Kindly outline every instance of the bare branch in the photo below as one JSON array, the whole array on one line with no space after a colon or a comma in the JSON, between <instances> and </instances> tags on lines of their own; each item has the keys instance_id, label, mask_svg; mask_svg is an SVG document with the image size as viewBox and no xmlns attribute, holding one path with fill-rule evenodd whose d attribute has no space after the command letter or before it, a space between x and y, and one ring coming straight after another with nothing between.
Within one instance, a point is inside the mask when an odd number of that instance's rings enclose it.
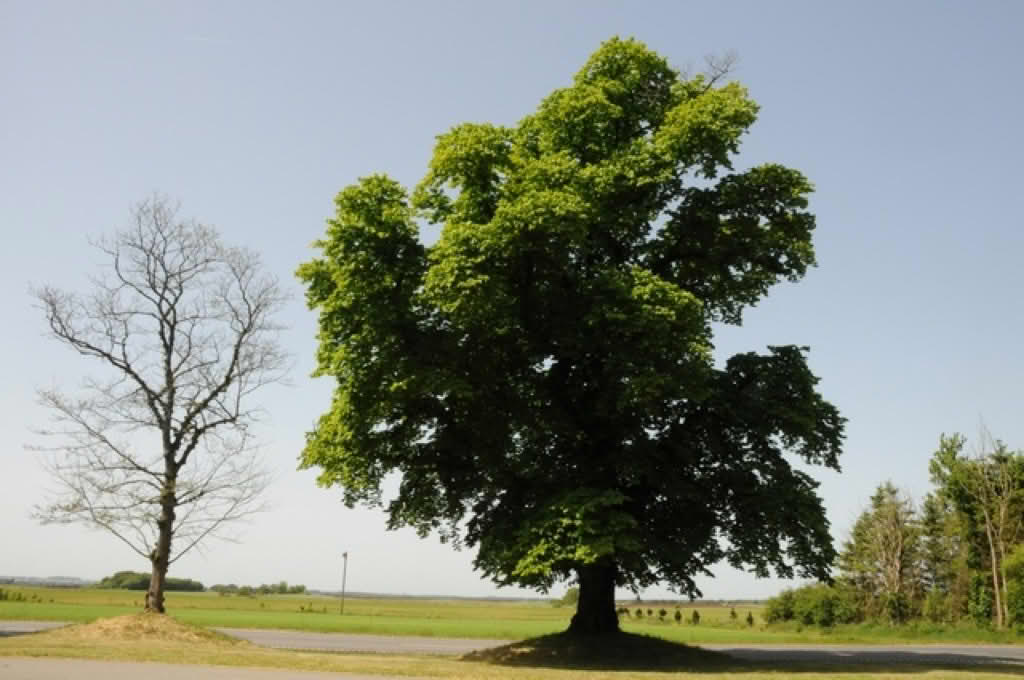
<instances>
[{"instance_id":1,"label":"bare branch","mask_svg":"<svg viewBox=\"0 0 1024 680\"><path fill-rule=\"evenodd\" d=\"M178 206L158 195L134 206L129 228L93 243L108 259L108 266L92 281L88 296L45 287L33 291L53 338L95 361L105 372L85 380L79 396L71 397L55 389L39 391L39 400L52 414L53 426L37 433L51 444L30 447L45 455L47 469L60 490L35 513L43 523L81 523L108 531L154 563L154 586L146 600L162 611L162 584L167 565L227 525L262 509L258 502L269 477L259 463L249 431L260 410L247 404L250 395L261 387L285 380L290 359L279 343L280 326L273 319L287 300L276 280L266 274L258 256L248 249L224 246L213 228L178 217ZM181 544L172 557L172 540Z\"/></svg>"}]
</instances>

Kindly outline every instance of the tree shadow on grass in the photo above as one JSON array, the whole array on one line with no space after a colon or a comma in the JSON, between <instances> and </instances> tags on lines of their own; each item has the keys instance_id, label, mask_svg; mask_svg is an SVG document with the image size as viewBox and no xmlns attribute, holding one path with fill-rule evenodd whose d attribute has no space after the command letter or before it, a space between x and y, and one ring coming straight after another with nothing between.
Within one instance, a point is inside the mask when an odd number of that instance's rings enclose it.
<instances>
[{"instance_id":1,"label":"tree shadow on grass","mask_svg":"<svg viewBox=\"0 0 1024 680\"><path fill-rule=\"evenodd\" d=\"M463 660L506 666L599 671L647 671L738 674L759 672L820 673L852 672L871 674L914 674L936 670L948 670L993 673L1024 677L1024 660L1007 656L990 657L950 652L883 651L846 651L838 649L771 649L737 646L724 651L713 651L643 635L621 632L611 634L584 636L560 633L533 638L464 655Z\"/></svg>"},{"instance_id":2,"label":"tree shadow on grass","mask_svg":"<svg viewBox=\"0 0 1024 680\"><path fill-rule=\"evenodd\" d=\"M501 646L472 652L462 657L466 660L506 666L551 668L585 670L653 670L663 671L706 670L718 672L746 669L747 663L724 654L648 636L625 632L593 635L574 635L562 632L528 639Z\"/></svg>"}]
</instances>

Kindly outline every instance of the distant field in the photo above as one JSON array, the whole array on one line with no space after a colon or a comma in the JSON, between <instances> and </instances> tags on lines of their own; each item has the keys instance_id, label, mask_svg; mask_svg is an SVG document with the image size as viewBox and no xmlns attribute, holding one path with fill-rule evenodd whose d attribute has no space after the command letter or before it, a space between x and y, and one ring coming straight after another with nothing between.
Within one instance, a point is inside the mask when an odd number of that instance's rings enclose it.
<instances>
[{"instance_id":1,"label":"distant field","mask_svg":"<svg viewBox=\"0 0 1024 680\"><path fill-rule=\"evenodd\" d=\"M517 640L565 630L574 611L573 607L555 607L545 601L499 601L487 600L347 597L344 616L339 614L339 598L307 595L221 596L214 593L167 593L167 612L183 622L209 627L266 628L315 631ZM998 632L970 627L952 628L925 624L903 627L880 625L838 626L828 631L791 625L763 626L756 606L738 604L736 620L730 619L730 607L681 604L682 624L674 622L675 603L621 602L632 612L630 618L622 618L622 629L686 643L852 643L951 642L1020 643L1024 638L1013 632ZM82 622L140 611L144 594L137 591L15 587L3 586L4 590L21 594L27 601L0 601L0 619L43 620ZM695 608L700 614L699 626L688 623ZM744 621L749 611L756 617L755 625L749 628ZM644 619L634 617L638 606L644 610ZM664 607L666 620L659 620L658 613Z\"/></svg>"}]
</instances>

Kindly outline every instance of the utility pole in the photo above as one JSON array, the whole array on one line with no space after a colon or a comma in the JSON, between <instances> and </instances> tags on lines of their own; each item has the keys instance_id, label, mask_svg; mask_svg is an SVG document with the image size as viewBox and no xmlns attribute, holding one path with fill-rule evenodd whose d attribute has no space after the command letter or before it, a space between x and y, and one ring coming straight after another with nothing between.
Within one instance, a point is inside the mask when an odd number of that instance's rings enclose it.
<instances>
[{"instance_id":1,"label":"utility pole","mask_svg":"<svg viewBox=\"0 0 1024 680\"><path fill-rule=\"evenodd\" d=\"M345 592L346 587L347 571L348 553L347 551L342 554L343 560L343 577L341 594L340 613L342 615L344 614Z\"/></svg>"}]
</instances>

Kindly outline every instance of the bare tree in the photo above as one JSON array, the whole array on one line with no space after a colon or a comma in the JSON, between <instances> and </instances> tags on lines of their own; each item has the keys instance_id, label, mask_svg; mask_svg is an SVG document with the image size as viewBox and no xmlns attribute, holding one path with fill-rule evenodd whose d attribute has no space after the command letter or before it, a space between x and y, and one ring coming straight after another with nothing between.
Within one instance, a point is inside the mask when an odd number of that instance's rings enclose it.
<instances>
[{"instance_id":1,"label":"bare tree","mask_svg":"<svg viewBox=\"0 0 1024 680\"><path fill-rule=\"evenodd\" d=\"M740 61L739 53L734 48L723 53L717 54L711 53L704 56L704 68L699 71L704 80L704 91L709 90L730 75L735 72ZM692 63L681 69L681 76L685 79L692 79L696 74L696 70Z\"/></svg>"},{"instance_id":2,"label":"bare tree","mask_svg":"<svg viewBox=\"0 0 1024 680\"><path fill-rule=\"evenodd\" d=\"M50 502L35 509L43 523L79 523L106 529L152 563L152 575L144 608L163 613L165 582L168 566L208 537L222 535L225 525L261 509L259 498L268 480L249 430L259 414L248 398L258 388L284 379L290 361L277 340L280 327L272 320L286 299L276 279L266 274L257 255L250 250L225 246L213 228L178 217L178 207L159 195L134 206L130 228L94 244L110 262L102 275L92 279L89 294L80 295L46 287L35 290L53 337L104 367L101 375L89 378L74 395L53 388L39 391L40 402L52 412L54 424L44 431L46 445L29 447L46 453L46 464L59 488Z\"/></svg>"},{"instance_id":3,"label":"bare tree","mask_svg":"<svg viewBox=\"0 0 1024 680\"><path fill-rule=\"evenodd\" d=\"M1004 443L993 438L987 428L982 426L978 446L973 457L965 467L965 490L974 500L983 525L990 553L990 564L992 575L997 627L1001 628L1009 622L1008 590L1004 563L1008 552L1016 542L1022 527L1021 513L1024 508L1024 472L1019 455L1010 452Z\"/></svg>"},{"instance_id":4,"label":"bare tree","mask_svg":"<svg viewBox=\"0 0 1024 680\"><path fill-rule=\"evenodd\" d=\"M993 589L995 625L1001 629L1009 622L1008 589L1004 561L1017 543L1024 527L1024 458L1020 451L1010 451L1004 443L993 437L982 424L978 443L974 448L973 455L963 455L966 438L958 434L940 437L940 445L930 465L932 479L954 503L960 513L984 532Z\"/></svg>"}]
</instances>

